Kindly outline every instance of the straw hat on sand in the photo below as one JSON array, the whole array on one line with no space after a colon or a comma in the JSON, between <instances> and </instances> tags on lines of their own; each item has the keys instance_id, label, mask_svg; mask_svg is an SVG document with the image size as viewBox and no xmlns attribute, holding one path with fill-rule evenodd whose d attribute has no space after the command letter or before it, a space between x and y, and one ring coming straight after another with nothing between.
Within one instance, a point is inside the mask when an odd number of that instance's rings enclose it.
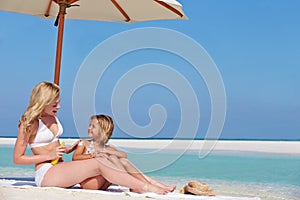
<instances>
[{"instance_id":1,"label":"straw hat on sand","mask_svg":"<svg viewBox=\"0 0 300 200\"><path fill-rule=\"evenodd\" d=\"M180 191L180 193L185 194L189 194L203 196L214 196L216 195L214 190L209 190L209 185L205 183L202 183L198 181L190 181L188 184L183 187Z\"/></svg>"}]
</instances>

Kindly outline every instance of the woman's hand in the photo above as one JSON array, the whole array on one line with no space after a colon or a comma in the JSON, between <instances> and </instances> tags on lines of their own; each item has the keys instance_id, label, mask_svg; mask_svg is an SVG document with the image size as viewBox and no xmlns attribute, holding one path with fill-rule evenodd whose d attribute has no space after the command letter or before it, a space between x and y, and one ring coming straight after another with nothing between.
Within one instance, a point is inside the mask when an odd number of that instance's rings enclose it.
<instances>
[{"instance_id":1,"label":"woman's hand","mask_svg":"<svg viewBox=\"0 0 300 200\"><path fill-rule=\"evenodd\" d=\"M53 160L57 158L62 158L63 155L66 151L66 147L64 146L57 146L56 148L51 151L49 155L51 161L52 160Z\"/></svg>"}]
</instances>

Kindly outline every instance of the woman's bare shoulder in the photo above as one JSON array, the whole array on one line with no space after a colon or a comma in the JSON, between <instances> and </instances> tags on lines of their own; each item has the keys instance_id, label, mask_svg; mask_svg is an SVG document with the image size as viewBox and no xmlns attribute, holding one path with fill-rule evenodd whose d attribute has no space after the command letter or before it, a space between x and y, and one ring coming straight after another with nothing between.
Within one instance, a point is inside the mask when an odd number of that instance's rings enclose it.
<instances>
[{"instance_id":1,"label":"woman's bare shoulder","mask_svg":"<svg viewBox=\"0 0 300 200\"><path fill-rule=\"evenodd\" d=\"M38 120L34 120L29 127L30 127L30 131L35 132L38 130L39 125L39 121Z\"/></svg>"},{"instance_id":2,"label":"woman's bare shoulder","mask_svg":"<svg viewBox=\"0 0 300 200\"><path fill-rule=\"evenodd\" d=\"M38 130L39 125L38 120L34 120L29 126L28 129L29 133L28 131L29 135L28 135L29 137L29 143L32 143L34 140ZM22 127L23 129L23 125L21 124L20 128Z\"/></svg>"},{"instance_id":3,"label":"woman's bare shoulder","mask_svg":"<svg viewBox=\"0 0 300 200\"><path fill-rule=\"evenodd\" d=\"M34 120L30 125L25 128L25 126L24 122L20 121L18 127L18 138L17 142L23 144L28 145L26 144L30 144L34 141L38 128L38 120Z\"/></svg>"}]
</instances>

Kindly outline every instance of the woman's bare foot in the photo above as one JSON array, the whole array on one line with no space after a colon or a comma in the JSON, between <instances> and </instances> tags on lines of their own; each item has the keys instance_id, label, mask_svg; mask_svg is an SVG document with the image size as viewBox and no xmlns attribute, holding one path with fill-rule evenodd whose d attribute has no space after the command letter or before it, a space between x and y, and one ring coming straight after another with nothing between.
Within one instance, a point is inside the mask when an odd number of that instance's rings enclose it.
<instances>
[{"instance_id":1,"label":"woman's bare foot","mask_svg":"<svg viewBox=\"0 0 300 200\"><path fill-rule=\"evenodd\" d=\"M147 192L152 192L158 194L162 194L164 195L168 193L169 192L168 190L157 186L152 184L146 184L145 186L144 184L143 190L145 190Z\"/></svg>"},{"instance_id":2,"label":"woman's bare foot","mask_svg":"<svg viewBox=\"0 0 300 200\"><path fill-rule=\"evenodd\" d=\"M170 191L167 189L163 188L150 184L146 184L140 189L134 189L130 188L131 193L132 192L139 193L145 193L150 192L163 195L167 194Z\"/></svg>"},{"instance_id":3,"label":"woman's bare foot","mask_svg":"<svg viewBox=\"0 0 300 200\"><path fill-rule=\"evenodd\" d=\"M175 184L174 186L169 186L163 185L153 184L156 185L158 187L162 188L168 191L169 192L173 192L176 188Z\"/></svg>"},{"instance_id":4,"label":"woman's bare foot","mask_svg":"<svg viewBox=\"0 0 300 200\"><path fill-rule=\"evenodd\" d=\"M170 192L173 192L176 188L175 184L174 186L166 186L165 189L166 189Z\"/></svg>"},{"instance_id":5,"label":"woman's bare foot","mask_svg":"<svg viewBox=\"0 0 300 200\"><path fill-rule=\"evenodd\" d=\"M156 181L150 180L150 183L157 186L167 190L167 191L172 192L176 189L176 188L175 184L174 186L168 186Z\"/></svg>"}]
</instances>

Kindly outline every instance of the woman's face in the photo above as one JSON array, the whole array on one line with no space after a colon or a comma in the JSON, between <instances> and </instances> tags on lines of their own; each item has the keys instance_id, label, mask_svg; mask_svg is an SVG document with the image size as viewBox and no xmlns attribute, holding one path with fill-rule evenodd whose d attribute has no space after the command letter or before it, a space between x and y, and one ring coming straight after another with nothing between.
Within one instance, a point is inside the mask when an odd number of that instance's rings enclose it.
<instances>
[{"instance_id":1,"label":"woman's face","mask_svg":"<svg viewBox=\"0 0 300 200\"><path fill-rule=\"evenodd\" d=\"M46 105L43 111L43 113L47 115L56 116L57 112L60 108L60 97L56 97L49 105Z\"/></svg>"},{"instance_id":2,"label":"woman's face","mask_svg":"<svg viewBox=\"0 0 300 200\"><path fill-rule=\"evenodd\" d=\"M97 119L95 118L93 118L90 122L88 129L88 136L94 140L98 140L100 137L100 130L101 128L99 124Z\"/></svg>"}]
</instances>

